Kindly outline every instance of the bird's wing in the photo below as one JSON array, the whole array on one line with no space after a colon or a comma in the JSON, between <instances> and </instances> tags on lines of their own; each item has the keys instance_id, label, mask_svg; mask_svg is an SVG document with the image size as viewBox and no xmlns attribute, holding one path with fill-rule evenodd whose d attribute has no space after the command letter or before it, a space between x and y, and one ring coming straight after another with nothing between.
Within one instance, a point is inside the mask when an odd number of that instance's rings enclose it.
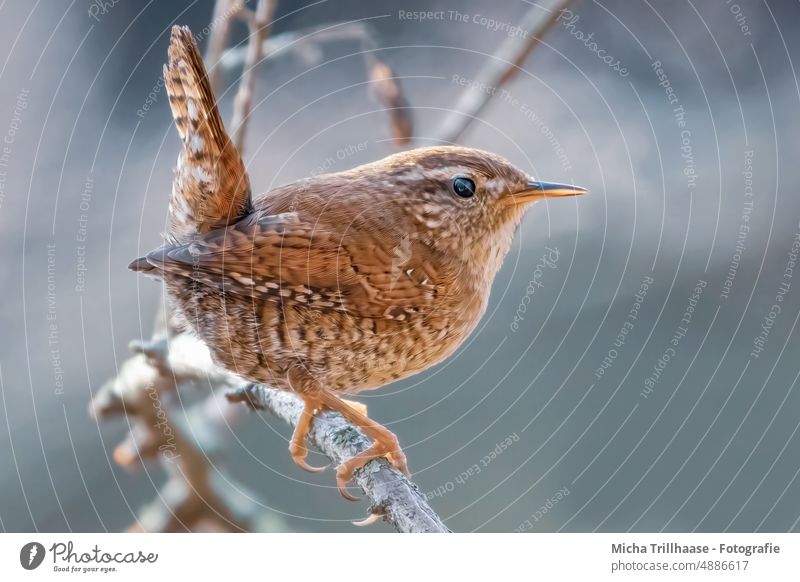
<instances>
[{"instance_id":1,"label":"bird's wing","mask_svg":"<svg viewBox=\"0 0 800 582\"><path fill-rule=\"evenodd\" d=\"M175 26L172 31L168 55L168 64L164 66L164 79L175 124L183 143L175 173L170 204L170 225L168 234L172 241L184 240L190 235L206 232L236 221L248 210L250 202L250 188L248 176L238 151L226 132L211 89L203 61L191 32L188 28Z\"/></svg>"},{"instance_id":2,"label":"bird's wing","mask_svg":"<svg viewBox=\"0 0 800 582\"><path fill-rule=\"evenodd\" d=\"M190 243L164 246L146 256L147 263L167 275L178 275L217 289L255 299L276 301L289 305L303 305L321 311L337 310L359 317L402 320L432 311L438 290L437 277L424 247L407 240L388 249L376 243L373 232L350 231L344 236L311 221L301 219L296 212L261 217L256 221L244 221L211 232Z\"/></svg>"}]
</instances>

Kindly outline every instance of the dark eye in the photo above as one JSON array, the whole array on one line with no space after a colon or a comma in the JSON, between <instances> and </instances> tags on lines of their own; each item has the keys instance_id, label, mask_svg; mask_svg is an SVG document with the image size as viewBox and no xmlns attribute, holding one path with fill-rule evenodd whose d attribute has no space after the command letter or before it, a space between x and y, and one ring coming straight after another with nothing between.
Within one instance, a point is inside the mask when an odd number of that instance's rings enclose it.
<instances>
[{"instance_id":1,"label":"dark eye","mask_svg":"<svg viewBox=\"0 0 800 582\"><path fill-rule=\"evenodd\" d=\"M475 193L475 183L471 179L464 177L456 177L453 181L453 190L455 194L463 198L471 198Z\"/></svg>"}]
</instances>

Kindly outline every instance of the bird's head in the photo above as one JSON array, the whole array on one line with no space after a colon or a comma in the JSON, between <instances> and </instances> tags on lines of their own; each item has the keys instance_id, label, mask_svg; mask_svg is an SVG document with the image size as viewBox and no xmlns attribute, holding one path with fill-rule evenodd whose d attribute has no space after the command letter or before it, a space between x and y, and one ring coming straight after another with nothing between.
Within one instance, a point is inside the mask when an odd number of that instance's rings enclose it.
<instances>
[{"instance_id":1,"label":"bird's head","mask_svg":"<svg viewBox=\"0 0 800 582\"><path fill-rule=\"evenodd\" d=\"M509 248L516 228L530 203L546 198L575 196L586 193L586 189L577 186L540 181L535 179L500 156L477 149L449 146L421 148L392 155L368 167L377 173L372 178L376 187L391 185L394 201L405 208L404 216L411 222L405 226L411 231L425 238L427 243L444 251L475 259L476 264L485 265L493 277Z\"/></svg>"}]
</instances>

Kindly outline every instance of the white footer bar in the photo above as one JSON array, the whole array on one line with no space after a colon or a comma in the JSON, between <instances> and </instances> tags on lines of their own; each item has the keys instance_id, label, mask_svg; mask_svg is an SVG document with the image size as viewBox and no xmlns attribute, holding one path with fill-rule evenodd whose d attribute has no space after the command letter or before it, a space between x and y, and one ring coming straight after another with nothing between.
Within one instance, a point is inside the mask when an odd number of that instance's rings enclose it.
<instances>
[{"instance_id":1,"label":"white footer bar","mask_svg":"<svg viewBox=\"0 0 800 582\"><path fill-rule=\"evenodd\" d=\"M342 534L1 534L0 539L0 580L162 580L169 576L202 576L202 580L233 579L305 580L312 577L320 582L376 580L380 582L426 580L435 575L452 579L467 575L470 580L580 580L659 580L714 579L783 581L800 578L800 534L464 534L438 535Z\"/></svg>"}]
</instances>

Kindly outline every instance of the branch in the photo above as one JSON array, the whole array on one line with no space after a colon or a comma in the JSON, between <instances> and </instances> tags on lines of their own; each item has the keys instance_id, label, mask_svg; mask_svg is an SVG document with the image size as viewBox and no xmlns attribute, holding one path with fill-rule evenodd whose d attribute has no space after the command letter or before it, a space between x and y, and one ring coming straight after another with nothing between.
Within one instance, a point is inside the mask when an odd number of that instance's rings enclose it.
<instances>
[{"instance_id":1,"label":"branch","mask_svg":"<svg viewBox=\"0 0 800 582\"><path fill-rule=\"evenodd\" d=\"M232 125L233 131L233 141L237 148L242 152L245 140L247 124L252 106L252 98L255 86L255 70L262 57L262 46L269 33L276 4L276 0L259 0L255 12L251 14L244 9L241 13L247 15L246 19L250 30L250 34L246 52L244 68L240 82L239 89L234 101L234 108Z\"/></svg>"},{"instance_id":2,"label":"branch","mask_svg":"<svg viewBox=\"0 0 800 582\"><path fill-rule=\"evenodd\" d=\"M372 90L377 100L390 114L390 125L395 145L399 147L406 147L412 142L413 124L409 114L410 108L408 103L403 94L397 78L390 66L374 57L368 59L369 67L369 74Z\"/></svg>"},{"instance_id":3,"label":"branch","mask_svg":"<svg viewBox=\"0 0 800 582\"><path fill-rule=\"evenodd\" d=\"M239 13L244 8L242 0L216 0L212 20L209 26L210 31L204 60L208 67L208 78L212 91L216 92L219 87L219 82L223 67L219 66L222 55L228 41L231 18Z\"/></svg>"},{"instance_id":4,"label":"branch","mask_svg":"<svg viewBox=\"0 0 800 582\"><path fill-rule=\"evenodd\" d=\"M114 458L119 465L134 470L140 461L158 461L169 477L157 498L144 509L127 531L169 532L182 531L246 531L257 510L251 507L249 513L236 512L234 508L241 505L231 494L231 483L216 481L207 452L199 448L195 441L187 437L187 431L171 414L177 389L182 383L195 383L196 379L191 370L181 367L179 360L188 358L197 359L192 342L179 341L172 351L164 335L150 342L133 342L132 348L136 355L126 361L115 378L106 383L93 397L89 412L98 419L124 414L131 420L131 431L115 449ZM212 425L213 419L201 405L201 411L190 410L187 419L191 432L203 431L212 433L210 440L219 440ZM181 355L182 345L192 353L171 360L167 356L168 351ZM231 418L226 418L223 423L227 427Z\"/></svg>"},{"instance_id":5,"label":"branch","mask_svg":"<svg viewBox=\"0 0 800 582\"><path fill-rule=\"evenodd\" d=\"M342 22L319 26L315 26L297 31L285 32L264 40L261 49L263 54L262 63L291 52L297 53L310 62L319 58L317 49L321 44L345 40L358 42L361 48L370 82L371 93L377 102L389 113L391 130L394 144L399 147L407 147L411 143L413 132L413 122L409 105L398 79L389 65L379 59L377 52L378 47L373 28L366 22ZM229 49L222 55L220 64L223 69L231 69L244 65L246 71L248 67L247 60L251 47L234 47Z\"/></svg>"},{"instance_id":6,"label":"branch","mask_svg":"<svg viewBox=\"0 0 800 582\"><path fill-rule=\"evenodd\" d=\"M262 47L263 58L261 62L265 62L292 52L298 53L312 62L319 56L313 51L323 44L340 41L355 41L359 43L364 51L374 51L377 46L372 28L366 22L338 22L319 26L313 26L294 31L287 31L264 40ZM234 69L242 66L246 59L247 47L236 46L227 49L222 55L220 61L220 66L226 70Z\"/></svg>"},{"instance_id":7,"label":"branch","mask_svg":"<svg viewBox=\"0 0 800 582\"><path fill-rule=\"evenodd\" d=\"M444 143L455 143L460 139L466 129L480 114L495 94L497 90L516 76L525 60L536 47L540 45L542 37L556 22L562 11L569 5L572 0L551 0L548 6L532 5L523 17L519 25L522 30L528 32L524 36L512 35L500 46L494 56L487 61L475 77L477 86L492 87L495 91L486 91L468 90L463 93L451 112L446 116L435 135Z\"/></svg>"},{"instance_id":8,"label":"branch","mask_svg":"<svg viewBox=\"0 0 800 582\"><path fill-rule=\"evenodd\" d=\"M371 500L370 513L375 516L381 516L399 532L432 533L442 533L450 531L430 507L416 485L388 463L385 459L381 458L370 462L355 473L355 481ZM334 464L338 464L368 449L372 442L338 413L324 412L315 418L309 438ZM260 385L248 384L228 394L228 400L245 402L253 408L259 410L268 410L294 427L298 422L304 406L299 398L290 393Z\"/></svg>"}]
</instances>

